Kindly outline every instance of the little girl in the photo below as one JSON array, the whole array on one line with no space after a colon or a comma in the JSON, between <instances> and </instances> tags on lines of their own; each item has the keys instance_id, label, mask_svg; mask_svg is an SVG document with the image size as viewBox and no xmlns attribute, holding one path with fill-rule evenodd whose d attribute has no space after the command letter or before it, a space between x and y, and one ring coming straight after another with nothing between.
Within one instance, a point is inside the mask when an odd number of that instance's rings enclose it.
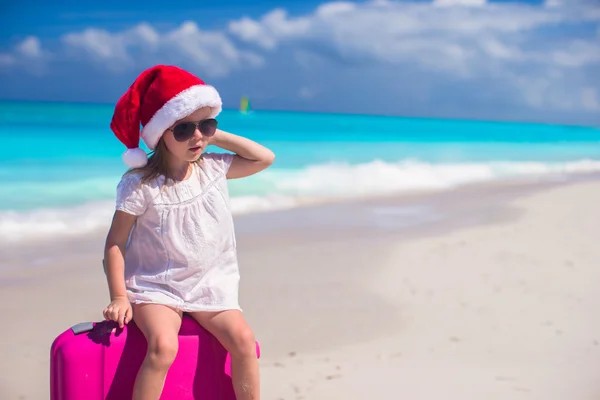
<instances>
[{"instance_id":1,"label":"little girl","mask_svg":"<svg viewBox=\"0 0 600 400\"><path fill-rule=\"evenodd\" d=\"M133 319L147 339L148 351L136 379L133 399L159 399L167 373L178 351L178 336L183 312L188 313L219 340L230 353L232 362L232 379L237 399L258 399L260 390L258 364L254 336L242 315L238 300L239 274L236 251L236 242L226 179L239 178L254 174L268 167L274 161L274 154L268 149L248 139L219 130L215 118L221 111L222 103L217 91L197 77L177 67L159 65L144 71L118 101L110 127L127 149L122 158L131 169L123 176L117 188L116 209L105 244L105 265L111 301L104 311L104 318L118 322L121 327ZM203 153L210 143L233 153ZM140 137L153 152L149 158L139 146Z\"/></svg>"}]
</instances>

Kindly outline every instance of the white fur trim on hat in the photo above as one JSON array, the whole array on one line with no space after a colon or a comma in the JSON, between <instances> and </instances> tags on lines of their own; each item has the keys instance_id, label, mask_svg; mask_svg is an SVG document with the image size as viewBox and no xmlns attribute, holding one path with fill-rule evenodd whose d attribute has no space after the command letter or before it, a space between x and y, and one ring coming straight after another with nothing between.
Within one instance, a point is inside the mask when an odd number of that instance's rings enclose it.
<instances>
[{"instance_id":1,"label":"white fur trim on hat","mask_svg":"<svg viewBox=\"0 0 600 400\"><path fill-rule=\"evenodd\" d=\"M122 158L125 164L131 168L140 168L146 165L148 161L147 155L145 151L140 148L131 148L133 149L128 149L123 153Z\"/></svg>"},{"instance_id":2,"label":"white fur trim on hat","mask_svg":"<svg viewBox=\"0 0 600 400\"><path fill-rule=\"evenodd\" d=\"M216 117L220 112L222 108L222 102L219 94L213 86L207 85L194 85L182 91L163 105L143 128L141 132L141 137L149 148L153 150L157 144L164 131L173 125L177 121L186 117L198 109L207 106L212 107L211 118Z\"/></svg>"}]
</instances>

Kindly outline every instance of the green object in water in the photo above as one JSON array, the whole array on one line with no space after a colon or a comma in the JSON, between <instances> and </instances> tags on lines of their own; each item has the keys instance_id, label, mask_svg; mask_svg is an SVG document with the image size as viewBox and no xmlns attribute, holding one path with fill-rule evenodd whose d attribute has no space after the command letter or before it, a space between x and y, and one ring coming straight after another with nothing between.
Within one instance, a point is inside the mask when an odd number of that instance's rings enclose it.
<instances>
[{"instance_id":1,"label":"green object in water","mask_svg":"<svg viewBox=\"0 0 600 400\"><path fill-rule=\"evenodd\" d=\"M240 101L240 112L244 113L248 113L250 110L250 102L247 96L243 96Z\"/></svg>"}]
</instances>

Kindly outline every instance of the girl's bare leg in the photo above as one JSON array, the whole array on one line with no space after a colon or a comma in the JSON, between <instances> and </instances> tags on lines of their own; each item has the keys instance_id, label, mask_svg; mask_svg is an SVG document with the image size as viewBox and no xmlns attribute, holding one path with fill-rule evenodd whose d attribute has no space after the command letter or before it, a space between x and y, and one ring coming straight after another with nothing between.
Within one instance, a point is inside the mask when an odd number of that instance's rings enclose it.
<instances>
[{"instance_id":1,"label":"girl's bare leg","mask_svg":"<svg viewBox=\"0 0 600 400\"><path fill-rule=\"evenodd\" d=\"M182 319L182 313L167 306L154 304L133 305L133 319L146 338L148 345L147 353L136 378L133 393L133 400L158 400L161 395L168 370L176 357L178 349L178 335Z\"/></svg>"},{"instance_id":2,"label":"girl's bare leg","mask_svg":"<svg viewBox=\"0 0 600 400\"><path fill-rule=\"evenodd\" d=\"M260 400L260 385L259 368L255 340L253 333L239 310L228 310L220 312L197 312L189 313L194 319L208 331L215 336L231 355L231 374L235 393L238 400Z\"/></svg>"}]
</instances>

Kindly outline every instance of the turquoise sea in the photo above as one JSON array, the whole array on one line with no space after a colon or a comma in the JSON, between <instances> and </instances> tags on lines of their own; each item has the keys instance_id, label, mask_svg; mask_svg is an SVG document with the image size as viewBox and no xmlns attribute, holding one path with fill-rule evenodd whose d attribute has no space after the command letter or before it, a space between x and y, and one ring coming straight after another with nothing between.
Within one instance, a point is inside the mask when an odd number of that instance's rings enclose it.
<instances>
[{"instance_id":1,"label":"turquoise sea","mask_svg":"<svg viewBox=\"0 0 600 400\"><path fill-rule=\"evenodd\" d=\"M424 189L447 190L466 184L514 177L535 178L552 174L574 174L600 170L600 128L529 124L332 114L256 111L245 115L236 110L224 110L218 118L221 129L249 137L271 148L278 155L275 164L269 169L253 177L231 181L232 206L236 214L296 206L306 201L407 192ZM108 224L113 210L115 187L125 169L121 156L125 149L109 129L113 105L16 102L0 102L0 139L2 143L0 166L0 240L85 232Z\"/></svg>"}]
</instances>

